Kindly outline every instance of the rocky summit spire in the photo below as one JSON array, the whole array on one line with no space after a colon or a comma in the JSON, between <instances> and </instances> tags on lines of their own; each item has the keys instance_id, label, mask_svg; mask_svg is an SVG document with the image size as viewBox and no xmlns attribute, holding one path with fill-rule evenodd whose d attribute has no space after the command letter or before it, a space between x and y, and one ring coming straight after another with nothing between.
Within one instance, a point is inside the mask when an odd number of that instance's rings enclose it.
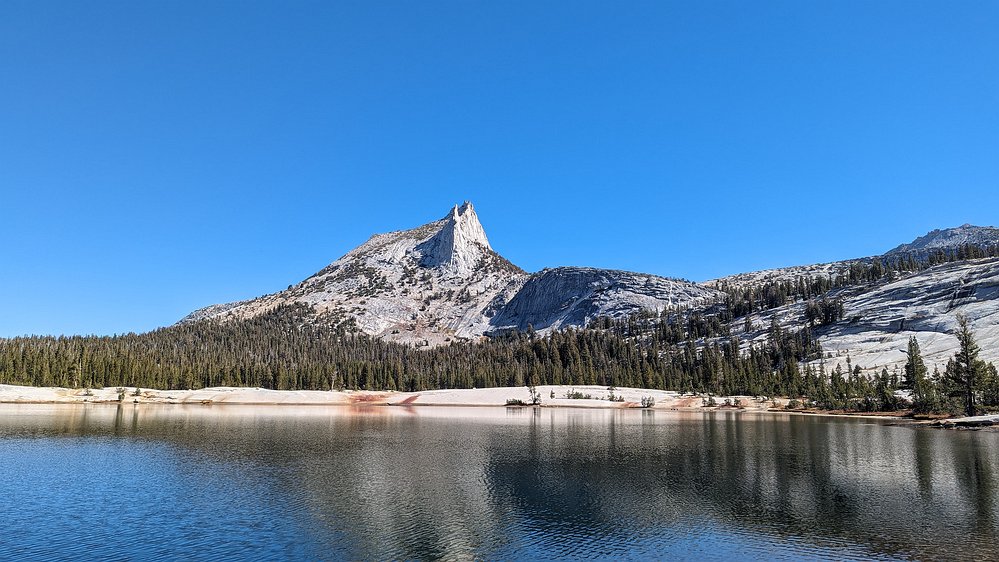
<instances>
[{"instance_id":1,"label":"rocky summit spire","mask_svg":"<svg viewBox=\"0 0 999 562\"><path fill-rule=\"evenodd\" d=\"M471 203L467 201L460 206L455 205L447 216L441 220L442 226L439 232L418 247L423 255L421 265L428 267L442 267L450 269L455 273L466 274L475 268L483 256L491 250L487 237Z\"/></svg>"},{"instance_id":2,"label":"rocky summit spire","mask_svg":"<svg viewBox=\"0 0 999 562\"><path fill-rule=\"evenodd\" d=\"M483 228L479 220L471 202L465 201L461 207L455 206L449 218L453 223L453 227L457 233L455 238L462 238L469 242L475 242L488 249L492 249L491 248Z\"/></svg>"}]
</instances>

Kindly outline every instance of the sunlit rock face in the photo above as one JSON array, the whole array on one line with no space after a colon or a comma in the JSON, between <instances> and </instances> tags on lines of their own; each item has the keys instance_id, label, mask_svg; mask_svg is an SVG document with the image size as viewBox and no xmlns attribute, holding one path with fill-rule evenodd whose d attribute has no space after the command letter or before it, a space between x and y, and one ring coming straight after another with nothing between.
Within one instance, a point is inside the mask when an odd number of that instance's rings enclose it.
<instances>
[{"instance_id":1,"label":"sunlit rock face","mask_svg":"<svg viewBox=\"0 0 999 562\"><path fill-rule=\"evenodd\" d=\"M871 374L903 368L906 361L905 353L910 336L916 337L929 370L942 370L959 346L954 333L959 315L965 316L981 349L981 359L999 362L999 258L985 258L940 264L921 271L907 273L870 283L833 289L824 296L842 302L845 318L830 325L816 328L815 333L825 353L822 361L827 369L849 364ZM768 327L774 322L787 329L797 329L808 324L805 315L806 301L799 300L780 307L751 314L748 322L754 329L745 332L746 317L733 319L730 328L747 346L751 343L761 344L766 340ZM840 262L819 266L807 266L737 275L711 283L741 288L758 287L767 282L796 282L809 276L843 275L851 262Z\"/></svg>"},{"instance_id":2,"label":"sunlit rock face","mask_svg":"<svg viewBox=\"0 0 999 562\"><path fill-rule=\"evenodd\" d=\"M424 267L445 269L457 275L469 275L475 270L492 249L471 203L467 202L460 207L455 206L444 220L443 224L438 232L417 247L422 256L420 265Z\"/></svg>"},{"instance_id":3,"label":"sunlit rock face","mask_svg":"<svg viewBox=\"0 0 999 562\"><path fill-rule=\"evenodd\" d=\"M846 319L819 331L820 342L825 350L841 361L850 354L852 363L873 371L904 366L907 343L910 336L915 336L920 344L924 359L931 370L938 368L942 371L958 347L958 340L953 334L957 326L957 317L962 314L968 321L982 350L982 358L990 361L999 360L999 258L942 264L895 281L857 290L842 292Z\"/></svg>"},{"instance_id":4,"label":"sunlit rock face","mask_svg":"<svg viewBox=\"0 0 999 562\"><path fill-rule=\"evenodd\" d=\"M352 325L362 332L392 341L432 346L457 340L478 338L501 329L525 329L532 321L536 329L583 326L601 314L616 317L643 310L661 310L670 306L694 304L721 294L689 282L648 275L588 268L557 268L530 275L493 251L472 203L453 206L444 218L410 230L378 234L311 277L283 291L254 299L205 307L182 319L182 323L212 318L225 321L254 318L280 305L303 304L311 308L311 318L317 322Z\"/></svg>"},{"instance_id":5,"label":"sunlit rock face","mask_svg":"<svg viewBox=\"0 0 999 562\"><path fill-rule=\"evenodd\" d=\"M209 318L228 320L252 318L283 304L301 303L311 307L316 322L353 324L359 331L394 341L436 345L457 339L480 337L488 325L489 315L515 294L528 275L493 251L471 203L453 207L444 218L413 229L376 235L314 275L284 291L246 301L203 308L181 321L188 322Z\"/></svg>"}]
</instances>

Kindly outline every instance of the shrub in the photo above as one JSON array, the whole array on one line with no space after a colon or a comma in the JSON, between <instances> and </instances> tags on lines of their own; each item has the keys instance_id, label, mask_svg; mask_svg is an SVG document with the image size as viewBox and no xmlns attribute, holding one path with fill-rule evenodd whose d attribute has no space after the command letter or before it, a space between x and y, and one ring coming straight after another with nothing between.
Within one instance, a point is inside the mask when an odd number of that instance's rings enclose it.
<instances>
[{"instance_id":1,"label":"shrub","mask_svg":"<svg viewBox=\"0 0 999 562\"><path fill-rule=\"evenodd\" d=\"M534 385L530 385L528 388L530 394L531 400L531 405L540 405L542 402L541 396Z\"/></svg>"},{"instance_id":2,"label":"shrub","mask_svg":"<svg viewBox=\"0 0 999 562\"><path fill-rule=\"evenodd\" d=\"M527 403L522 400L518 399L507 399L506 401L506 405L509 406L524 406L528 405Z\"/></svg>"},{"instance_id":3,"label":"shrub","mask_svg":"<svg viewBox=\"0 0 999 562\"><path fill-rule=\"evenodd\" d=\"M786 409L797 409L802 407L802 405L800 401L796 399L790 399L786 406Z\"/></svg>"},{"instance_id":4,"label":"shrub","mask_svg":"<svg viewBox=\"0 0 999 562\"><path fill-rule=\"evenodd\" d=\"M641 400L641 404L642 408L650 408L654 407L656 402L654 398L650 396L643 396Z\"/></svg>"}]
</instances>

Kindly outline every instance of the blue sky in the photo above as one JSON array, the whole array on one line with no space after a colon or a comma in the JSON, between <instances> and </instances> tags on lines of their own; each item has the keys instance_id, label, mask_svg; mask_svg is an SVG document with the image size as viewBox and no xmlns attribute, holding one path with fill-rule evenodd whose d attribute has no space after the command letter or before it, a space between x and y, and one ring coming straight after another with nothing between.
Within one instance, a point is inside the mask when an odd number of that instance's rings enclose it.
<instances>
[{"instance_id":1,"label":"blue sky","mask_svg":"<svg viewBox=\"0 0 999 562\"><path fill-rule=\"evenodd\" d=\"M412 227L443 216L453 203L472 199L495 249L526 270L559 265L593 265L702 280L744 271L878 254L936 227L999 223L999 5L995 1L679 2L37 2L0 2L0 335L140 332L172 323L194 308L276 291L311 274L377 232Z\"/></svg>"}]
</instances>

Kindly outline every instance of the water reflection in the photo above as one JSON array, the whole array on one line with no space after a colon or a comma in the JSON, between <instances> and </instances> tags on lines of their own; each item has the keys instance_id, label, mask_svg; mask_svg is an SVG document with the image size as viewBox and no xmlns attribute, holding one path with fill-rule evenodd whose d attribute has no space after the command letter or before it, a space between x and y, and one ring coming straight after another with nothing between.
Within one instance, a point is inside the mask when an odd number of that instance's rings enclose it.
<instances>
[{"instance_id":1,"label":"water reflection","mask_svg":"<svg viewBox=\"0 0 999 562\"><path fill-rule=\"evenodd\" d=\"M85 455L88 445L116 443L137 455L152 454L166 483L211 498L237 495L266 514L263 519L240 515L250 525L283 525L292 530L298 554L311 558L600 558L694 556L714 558L893 558L994 559L999 536L996 472L999 461L999 433L953 432L892 426L870 421L755 414L510 408L248 407L124 405L120 406L20 406L5 408L0 416L0 448L7 459L27 454L34 445L69 440L64 455ZM214 526L233 532L226 515L206 503L199 508L216 517ZM196 513L195 518L212 534L212 517ZM215 533L214 540L224 543L241 537ZM271 539L285 545L289 538L274 530ZM55 508L66 499L57 493L49 498ZM260 541L248 541L248 552L258 552ZM0 508L0 522L14 514ZM44 517L34 531L45 533Z\"/></svg>"}]
</instances>

